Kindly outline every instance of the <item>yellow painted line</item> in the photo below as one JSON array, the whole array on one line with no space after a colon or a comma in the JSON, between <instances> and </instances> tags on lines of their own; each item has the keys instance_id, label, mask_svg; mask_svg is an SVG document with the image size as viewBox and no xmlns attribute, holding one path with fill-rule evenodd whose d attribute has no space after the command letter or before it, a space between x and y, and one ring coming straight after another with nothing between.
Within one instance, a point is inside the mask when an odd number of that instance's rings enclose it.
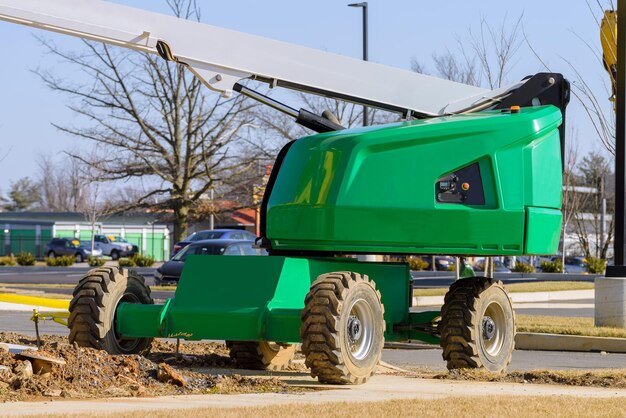
<instances>
[{"instance_id":1,"label":"yellow painted line","mask_svg":"<svg viewBox=\"0 0 626 418\"><path fill-rule=\"evenodd\" d=\"M19 304L37 306L49 308L58 309L69 310L69 306L70 300L56 299L44 298L40 297L26 296L14 294L0 294L0 302L12 303Z\"/></svg>"}]
</instances>

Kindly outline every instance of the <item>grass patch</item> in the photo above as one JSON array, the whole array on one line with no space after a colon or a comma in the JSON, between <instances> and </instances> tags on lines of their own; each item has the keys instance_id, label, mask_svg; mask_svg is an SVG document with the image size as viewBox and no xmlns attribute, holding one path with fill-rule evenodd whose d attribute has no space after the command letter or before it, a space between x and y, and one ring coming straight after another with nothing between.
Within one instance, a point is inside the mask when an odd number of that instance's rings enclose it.
<instances>
[{"instance_id":1,"label":"grass patch","mask_svg":"<svg viewBox=\"0 0 626 418\"><path fill-rule=\"evenodd\" d=\"M8 284L8 283L3 285L7 287L26 288L37 288L44 289L65 288L69 288L73 289L77 285L73 284L45 284L23 283L14 283Z\"/></svg>"},{"instance_id":2,"label":"grass patch","mask_svg":"<svg viewBox=\"0 0 626 418\"><path fill-rule=\"evenodd\" d=\"M552 291L575 290L585 290L594 289L594 283L590 282L560 281L548 281L544 282L533 282L509 284L503 285L510 293L531 292L545 292ZM429 288L427 289L414 289L413 296L441 296L445 295L449 288Z\"/></svg>"},{"instance_id":3,"label":"grass patch","mask_svg":"<svg viewBox=\"0 0 626 418\"><path fill-rule=\"evenodd\" d=\"M626 338L626 329L607 327L594 327L594 318L576 317L542 316L533 315L516 315L516 320L517 332L549 333L567 335L578 335L604 337Z\"/></svg>"},{"instance_id":4,"label":"grass patch","mask_svg":"<svg viewBox=\"0 0 626 418\"><path fill-rule=\"evenodd\" d=\"M594 282L556 281L548 282L532 282L508 284L504 286L508 291L513 293L518 292L544 292L553 291L576 290L585 290L594 289Z\"/></svg>"},{"instance_id":5,"label":"grass patch","mask_svg":"<svg viewBox=\"0 0 626 418\"><path fill-rule=\"evenodd\" d=\"M414 289L413 291L413 295L414 297L423 296L444 296L448 290L448 288L426 288L424 289Z\"/></svg>"},{"instance_id":6,"label":"grass patch","mask_svg":"<svg viewBox=\"0 0 626 418\"><path fill-rule=\"evenodd\" d=\"M0 286L0 293L21 295L26 296L31 296L51 299L66 300L71 300L71 295L60 293L49 293L41 291L20 289L18 288L4 287Z\"/></svg>"},{"instance_id":7,"label":"grass patch","mask_svg":"<svg viewBox=\"0 0 626 418\"><path fill-rule=\"evenodd\" d=\"M176 285L150 285L150 288L153 292L154 290L163 291L174 291L178 288L177 287Z\"/></svg>"},{"instance_id":8,"label":"grass patch","mask_svg":"<svg viewBox=\"0 0 626 418\"><path fill-rule=\"evenodd\" d=\"M187 417L205 417L212 416L226 418L248 417L265 418L287 417L291 418L320 417L342 418L381 417L489 417L497 416L508 417L584 416L605 417L623 417L625 400L619 397L607 398L588 398L568 396L504 396L495 394L487 399L483 396L469 397L454 396L435 399L401 399L372 402L334 402L322 403L318 401L307 403L229 408L173 409L163 410L124 412L122 416L140 418L148 416L155 418L172 417L176 418L183 414ZM94 417L119 417L121 413L98 413L94 412L73 415L87 418ZM71 415L47 415L57 417Z\"/></svg>"}]
</instances>

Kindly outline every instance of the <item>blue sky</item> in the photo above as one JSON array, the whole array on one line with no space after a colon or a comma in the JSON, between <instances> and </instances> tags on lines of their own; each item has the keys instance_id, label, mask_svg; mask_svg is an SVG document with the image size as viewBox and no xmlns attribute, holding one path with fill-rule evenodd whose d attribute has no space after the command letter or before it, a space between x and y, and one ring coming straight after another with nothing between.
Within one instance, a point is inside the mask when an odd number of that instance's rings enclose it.
<instances>
[{"instance_id":1,"label":"blue sky","mask_svg":"<svg viewBox=\"0 0 626 418\"><path fill-rule=\"evenodd\" d=\"M432 69L431 55L435 52L456 48L456 38L466 36L468 27L478 28L481 18L498 27L505 18L510 22L522 16L525 33L536 51L555 70L571 76L571 70L564 60L572 62L596 91L600 101L607 96L604 87L607 76L600 64L584 43L599 45L598 29L586 1L548 1L528 0L520 2L451 0L445 1L369 0L369 20L370 60L397 67L408 68L413 57ZM85 149L91 146L89 142L70 137L56 130L50 123L71 124L78 119L66 108L67 98L47 89L32 70L39 68L55 70L59 76L81 77L61 67L57 58L47 55L33 34L45 37L66 48L80 48L80 43L71 38L16 25L0 22L0 44L3 55L0 71L0 159L0 192L4 194L19 177L36 175L36 155L42 153L57 155L65 149ZM361 54L361 11L347 6L347 1L319 0L312 2L278 0L214 2L199 0L203 22L359 58ZM568 125L577 129L580 152L602 149L579 103L572 103L568 111ZM509 78L511 82L542 70L541 65L525 45L519 51ZM116 0L116 2L153 11L169 13L164 0ZM599 10L593 3L594 11L598 16Z\"/></svg>"}]
</instances>

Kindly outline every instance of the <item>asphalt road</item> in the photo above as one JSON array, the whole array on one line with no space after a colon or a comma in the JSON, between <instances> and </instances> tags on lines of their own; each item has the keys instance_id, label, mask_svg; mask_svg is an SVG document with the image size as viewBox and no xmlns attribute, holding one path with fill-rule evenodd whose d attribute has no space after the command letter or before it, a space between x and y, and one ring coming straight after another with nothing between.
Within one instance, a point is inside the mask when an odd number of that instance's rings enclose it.
<instances>
[{"instance_id":1,"label":"asphalt road","mask_svg":"<svg viewBox=\"0 0 626 418\"><path fill-rule=\"evenodd\" d=\"M626 363L626 354L575 353L569 352L543 351L515 351L509 369L522 371L538 369L585 369L608 368L623 368ZM441 356L441 349L431 346L434 348L404 349L387 349L383 350L382 360L399 367L410 369L424 368L432 370L446 370L445 364ZM34 323L29 320L31 313L25 312L0 311L0 331L13 332L35 337ZM40 333L45 334L68 335L69 331L66 327L51 321L40 322ZM430 347L425 345L416 345L416 347Z\"/></svg>"},{"instance_id":2,"label":"asphalt road","mask_svg":"<svg viewBox=\"0 0 626 418\"><path fill-rule=\"evenodd\" d=\"M32 284L76 284L91 268L85 263L81 263L73 267L36 267L32 266L14 267L0 266L0 284L4 283L11 284L19 283ZM155 268L134 268L137 272L145 277L149 283L152 283Z\"/></svg>"}]
</instances>

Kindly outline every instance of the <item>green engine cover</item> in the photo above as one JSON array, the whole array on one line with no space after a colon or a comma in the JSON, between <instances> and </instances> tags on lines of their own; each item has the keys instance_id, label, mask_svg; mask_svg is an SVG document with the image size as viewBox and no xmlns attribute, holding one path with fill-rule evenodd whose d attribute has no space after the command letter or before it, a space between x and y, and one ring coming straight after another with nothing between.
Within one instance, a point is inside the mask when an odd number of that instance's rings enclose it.
<instances>
[{"instance_id":1,"label":"green engine cover","mask_svg":"<svg viewBox=\"0 0 626 418\"><path fill-rule=\"evenodd\" d=\"M496 111L450 116L320 134L296 140L290 147L279 169L267 203L264 232L274 250L382 253L430 253L490 255L548 254L556 252L561 228L561 156L559 128L562 119L561 112L553 106L523 108L517 113Z\"/></svg>"}]
</instances>

